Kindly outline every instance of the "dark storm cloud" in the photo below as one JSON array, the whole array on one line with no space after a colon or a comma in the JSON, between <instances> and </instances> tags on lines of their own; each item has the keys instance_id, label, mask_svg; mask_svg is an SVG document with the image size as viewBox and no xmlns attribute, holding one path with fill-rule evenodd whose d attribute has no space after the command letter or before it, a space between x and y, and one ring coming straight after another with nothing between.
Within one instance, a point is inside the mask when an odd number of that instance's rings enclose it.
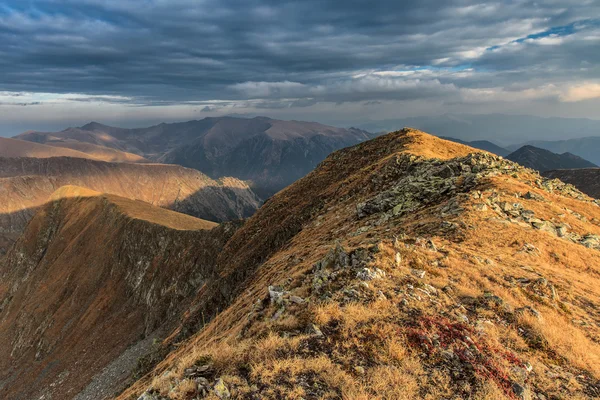
<instances>
[{"instance_id":1,"label":"dark storm cloud","mask_svg":"<svg viewBox=\"0 0 600 400\"><path fill-rule=\"evenodd\" d=\"M491 88L516 91L600 78L600 23L589 17L600 15L600 2L587 0L511 1L484 3L463 0L406 2L395 0L378 1L192 0L10 0L0 7L0 91L19 92L78 93L89 95L84 101L96 101L95 95L119 96L137 104L163 104L220 99L241 100L257 99L256 107L306 107L321 101L338 103L342 102L396 100L437 97L469 100L476 90ZM561 88L545 93L552 96L559 96Z\"/></svg>"}]
</instances>

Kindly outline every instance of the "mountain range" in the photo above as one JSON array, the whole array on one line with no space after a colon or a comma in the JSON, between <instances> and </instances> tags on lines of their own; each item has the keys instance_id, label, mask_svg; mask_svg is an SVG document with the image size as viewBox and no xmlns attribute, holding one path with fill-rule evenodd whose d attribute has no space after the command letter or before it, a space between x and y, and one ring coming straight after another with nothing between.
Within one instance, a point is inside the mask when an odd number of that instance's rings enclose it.
<instances>
[{"instance_id":1,"label":"mountain range","mask_svg":"<svg viewBox=\"0 0 600 400\"><path fill-rule=\"evenodd\" d=\"M146 128L128 129L112 127L93 122L78 128L70 128L60 132L47 133L41 132L26 132L14 138L44 144L60 141L72 144L79 143L78 150L82 150L81 143L91 144L134 154L158 162L175 164L197 169L213 178L231 176L247 181L260 196L266 198L308 173L332 151L372 138L374 135L362 130L337 128L312 122L284 121L261 117L251 118L218 117L180 123L162 124Z\"/></svg>"},{"instance_id":2,"label":"mountain range","mask_svg":"<svg viewBox=\"0 0 600 400\"><path fill-rule=\"evenodd\" d=\"M567 152L561 154L557 154L547 150L535 147L530 145L526 145L513 152L506 156L506 158L522 165L542 172L550 170L563 169L590 168L597 167L596 165L582 158Z\"/></svg>"},{"instance_id":3,"label":"mountain range","mask_svg":"<svg viewBox=\"0 0 600 400\"><path fill-rule=\"evenodd\" d=\"M563 118L557 117L547 118L524 115L494 114L445 114L437 116L427 116L367 122L355 126L373 132L389 132L400 126L408 126L413 127L442 136L452 137L467 141L484 140L495 142L504 147L515 146L509 149L513 151L525 144L531 144L538 147L545 147L524 141L563 141L585 137L600 136L600 120L580 118ZM549 150L561 153L568 151L596 162L600 162L570 149L561 150L548 148Z\"/></svg>"},{"instance_id":4,"label":"mountain range","mask_svg":"<svg viewBox=\"0 0 600 400\"><path fill-rule=\"evenodd\" d=\"M595 305L600 302L600 204L566 183L543 178L535 171L498 156L406 128L333 153L307 175L268 199L250 219L217 225L142 202L74 186L61 187L39 208L13 247L0 262L0 397L14 399L230 399L441 398L506 399L593 398L600 394L600 321Z\"/></svg>"},{"instance_id":5,"label":"mountain range","mask_svg":"<svg viewBox=\"0 0 600 400\"><path fill-rule=\"evenodd\" d=\"M158 206L212 221L220 222L248 217L254 213L262 202L246 183L235 178L212 179L198 171L174 165L152 164L112 163L82 158L65 157L37 158L28 158L0 158L0 194L3 200L0 204L0 255L4 252L23 230L37 210L46 204L51 194L63 186L70 185L80 186L99 192L116 195Z\"/></svg>"},{"instance_id":6,"label":"mountain range","mask_svg":"<svg viewBox=\"0 0 600 400\"><path fill-rule=\"evenodd\" d=\"M523 145L529 145L548 150L557 153L563 153L567 152L579 156L596 164L600 165L600 136L595 136L591 137L584 137L565 140L551 141L544 140L542 141L529 141L521 145L517 145L509 146L509 149L514 149Z\"/></svg>"}]
</instances>

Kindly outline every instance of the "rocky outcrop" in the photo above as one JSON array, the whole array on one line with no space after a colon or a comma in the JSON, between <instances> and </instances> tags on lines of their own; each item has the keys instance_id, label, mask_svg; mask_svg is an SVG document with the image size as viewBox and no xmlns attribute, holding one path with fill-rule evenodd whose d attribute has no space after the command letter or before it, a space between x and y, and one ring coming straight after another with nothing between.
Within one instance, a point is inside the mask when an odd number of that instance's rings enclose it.
<instances>
[{"instance_id":1,"label":"rocky outcrop","mask_svg":"<svg viewBox=\"0 0 600 400\"><path fill-rule=\"evenodd\" d=\"M144 338L152 338L174 326L197 290L216 275L215 262L220 250L238 227L237 223L216 224L116 196L96 194L67 188L58 197L65 197L47 204L34 216L25 232L0 264L0 397L14 399L51 398L70 399L85 387L92 377ZM137 356L121 364L109 385L101 386L92 398L99 399L114 392L127 377L137 361ZM142 347L140 357L152 348Z\"/></svg>"}]
</instances>

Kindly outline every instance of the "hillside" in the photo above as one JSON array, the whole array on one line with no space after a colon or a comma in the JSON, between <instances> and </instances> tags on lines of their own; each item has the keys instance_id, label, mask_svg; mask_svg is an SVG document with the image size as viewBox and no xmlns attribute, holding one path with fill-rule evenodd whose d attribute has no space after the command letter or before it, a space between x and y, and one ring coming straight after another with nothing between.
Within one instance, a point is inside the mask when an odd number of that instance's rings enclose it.
<instances>
[{"instance_id":1,"label":"hillside","mask_svg":"<svg viewBox=\"0 0 600 400\"><path fill-rule=\"evenodd\" d=\"M20 140L0 137L0 157L12 158L23 157L45 158L56 157L68 157L89 158L93 158L93 157L85 153L73 149L61 148Z\"/></svg>"},{"instance_id":2,"label":"hillside","mask_svg":"<svg viewBox=\"0 0 600 400\"><path fill-rule=\"evenodd\" d=\"M112 162L122 162L143 163L149 161L142 156L124 151L122 146L115 144L115 139L106 134L97 134L76 128L70 128L61 132L55 133L29 131L15 137L16 139L33 143L43 144L47 146L70 149L86 154L86 158L90 158L103 161Z\"/></svg>"},{"instance_id":3,"label":"hillside","mask_svg":"<svg viewBox=\"0 0 600 400\"><path fill-rule=\"evenodd\" d=\"M505 157L510 153L510 151L500 146L499 146L492 142L485 140L481 140L467 141L450 137L440 136L440 138L469 146L477 149L484 150L497 155Z\"/></svg>"},{"instance_id":4,"label":"hillside","mask_svg":"<svg viewBox=\"0 0 600 400\"><path fill-rule=\"evenodd\" d=\"M155 336L173 327L192 294L214 274L213 263L217 254L236 228L236 224L228 223L218 227L213 223L117 196L95 193L84 188L65 187L52 197L59 198L40 209L6 258L0 262L0 398L13 400L40 398L68 399L83 390L93 376L107 367L113 387L109 390L97 382L90 394L95 398L111 394L127 377L127 372L134 368L139 357L151 349Z\"/></svg>"},{"instance_id":5,"label":"hillside","mask_svg":"<svg viewBox=\"0 0 600 400\"><path fill-rule=\"evenodd\" d=\"M543 172L543 175L551 179L559 179L562 181L573 185L586 194L597 199L600 199L600 168L582 168L580 169L568 169L552 170Z\"/></svg>"},{"instance_id":6,"label":"hillside","mask_svg":"<svg viewBox=\"0 0 600 400\"><path fill-rule=\"evenodd\" d=\"M557 154L547 150L527 145L509 154L506 158L527 167L540 171L545 171L557 169L592 168L597 166L589 161L570 153Z\"/></svg>"},{"instance_id":7,"label":"hillside","mask_svg":"<svg viewBox=\"0 0 600 400\"><path fill-rule=\"evenodd\" d=\"M110 193L132 199L139 200L200 218L217 222L248 217L260 206L260 200L245 183L233 178L225 178L214 180L195 170L172 165L148 164L110 163L85 159L60 157L47 159L27 158L14 159L0 158L0 195L3 200L0 204L0 255L23 230L29 220L55 190L66 185L82 186L103 193Z\"/></svg>"},{"instance_id":8,"label":"hillside","mask_svg":"<svg viewBox=\"0 0 600 400\"><path fill-rule=\"evenodd\" d=\"M136 154L153 160L197 169L212 177L231 176L250 182L259 195L267 197L308 173L332 151L361 142L372 137L370 133L356 129L341 129L312 122L284 121L262 117L252 118L219 117L180 123L162 124L146 128L132 129L115 128L94 122L79 128L70 128L64 131L52 133L28 132L16 137L20 139L46 143L58 140L90 143Z\"/></svg>"},{"instance_id":9,"label":"hillside","mask_svg":"<svg viewBox=\"0 0 600 400\"><path fill-rule=\"evenodd\" d=\"M541 179L536 172L489 154L473 153L473 149L405 129L332 154L312 173L274 196L233 236L218 259L220 279L202 288L182 327L162 344L173 350L155 369L125 392L118 399L267 398L379 398L383 399L446 398L498 399L595 398L600 394L599 317L595 306L600 300L600 207L568 184ZM186 332L198 332L182 344Z\"/></svg>"},{"instance_id":10,"label":"hillside","mask_svg":"<svg viewBox=\"0 0 600 400\"><path fill-rule=\"evenodd\" d=\"M565 140L557 140L553 141L547 140L542 140L530 141L520 145L510 146L515 149L524 145L529 145L548 150L558 154L567 152L576 155L592 162L592 163L600 165L600 136L598 136L600 131L600 122L594 121L599 127L595 128L595 132L591 133L596 136L576 138ZM581 131L575 130L579 135L584 136L585 131ZM567 132L572 130L572 128L567 130Z\"/></svg>"},{"instance_id":11,"label":"hillside","mask_svg":"<svg viewBox=\"0 0 600 400\"><path fill-rule=\"evenodd\" d=\"M11 321L20 328L16 341L1 345L0 362L11 363L16 374L0 376L0 397L29 398L44 393L53 398L101 399L120 388L129 364L119 364L126 358L120 338L143 330L155 346L135 346L138 364L130 376L135 382L117 398L150 400L210 398L374 399L455 398L489 399L596 398L600 393L600 319L595 306L600 300L600 204L560 181L543 179L535 172L510 161L407 128L331 154L316 170L271 198L237 230L232 227L211 246L198 237L180 238L181 231L139 237L134 224L149 224L145 218L119 220L97 208L115 209L107 196L63 199L39 211L2 265L1 291L12 290L8 302L0 297L0 321ZM72 279L48 275L61 260L70 260L59 268L66 277L70 271L97 271L112 284L138 283L124 292L136 299L152 299L141 324L134 310L129 320L110 306L120 292L110 286L103 293L102 313L96 302L72 301L71 293L95 293L86 287L76 287L69 282L88 282L75 272ZM22 292L46 297L46 288L26 289L31 282L44 282L54 296L37 310ZM165 289L190 282L186 270L203 274L194 290ZM181 275L172 276L166 286L159 276L148 276L149 271L172 273L171 265L181 265ZM78 318L86 304L85 324L60 317L59 311ZM170 316L161 331L153 331L162 314ZM120 270L133 270L130 278L118 278ZM213 236L215 230L186 233ZM79 346L67 353L62 343ZM67 196L78 195L77 189L68 188ZM113 368L102 369L111 359ZM113 265L110 275L103 265Z\"/></svg>"}]
</instances>

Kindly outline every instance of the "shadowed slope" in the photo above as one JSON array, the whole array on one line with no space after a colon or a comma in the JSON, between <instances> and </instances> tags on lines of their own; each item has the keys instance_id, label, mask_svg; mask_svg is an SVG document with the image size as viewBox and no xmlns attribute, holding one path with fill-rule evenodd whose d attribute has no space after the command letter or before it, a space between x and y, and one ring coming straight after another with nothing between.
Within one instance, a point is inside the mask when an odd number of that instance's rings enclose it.
<instances>
[{"instance_id":1,"label":"shadowed slope","mask_svg":"<svg viewBox=\"0 0 600 400\"><path fill-rule=\"evenodd\" d=\"M597 199L600 199L600 168L579 168L577 169L568 169L552 170L543 172L543 176L553 179L560 179L560 180L573 185L586 194Z\"/></svg>"},{"instance_id":2,"label":"shadowed slope","mask_svg":"<svg viewBox=\"0 0 600 400\"><path fill-rule=\"evenodd\" d=\"M114 195L97 194L83 188L64 187L53 196L54 200L37 212L24 233L0 265L0 398L30 399L42 396L64 399L71 398L85 386L93 376L114 360L120 359L128 347L138 343L136 356L122 359L118 369L112 372L112 387L99 386L93 398L101 398L119 385L138 358L150 350L154 335L173 325L190 297L214 272L214 259L237 226L230 223L213 228L215 224ZM149 341L139 342L149 336Z\"/></svg>"}]
</instances>

